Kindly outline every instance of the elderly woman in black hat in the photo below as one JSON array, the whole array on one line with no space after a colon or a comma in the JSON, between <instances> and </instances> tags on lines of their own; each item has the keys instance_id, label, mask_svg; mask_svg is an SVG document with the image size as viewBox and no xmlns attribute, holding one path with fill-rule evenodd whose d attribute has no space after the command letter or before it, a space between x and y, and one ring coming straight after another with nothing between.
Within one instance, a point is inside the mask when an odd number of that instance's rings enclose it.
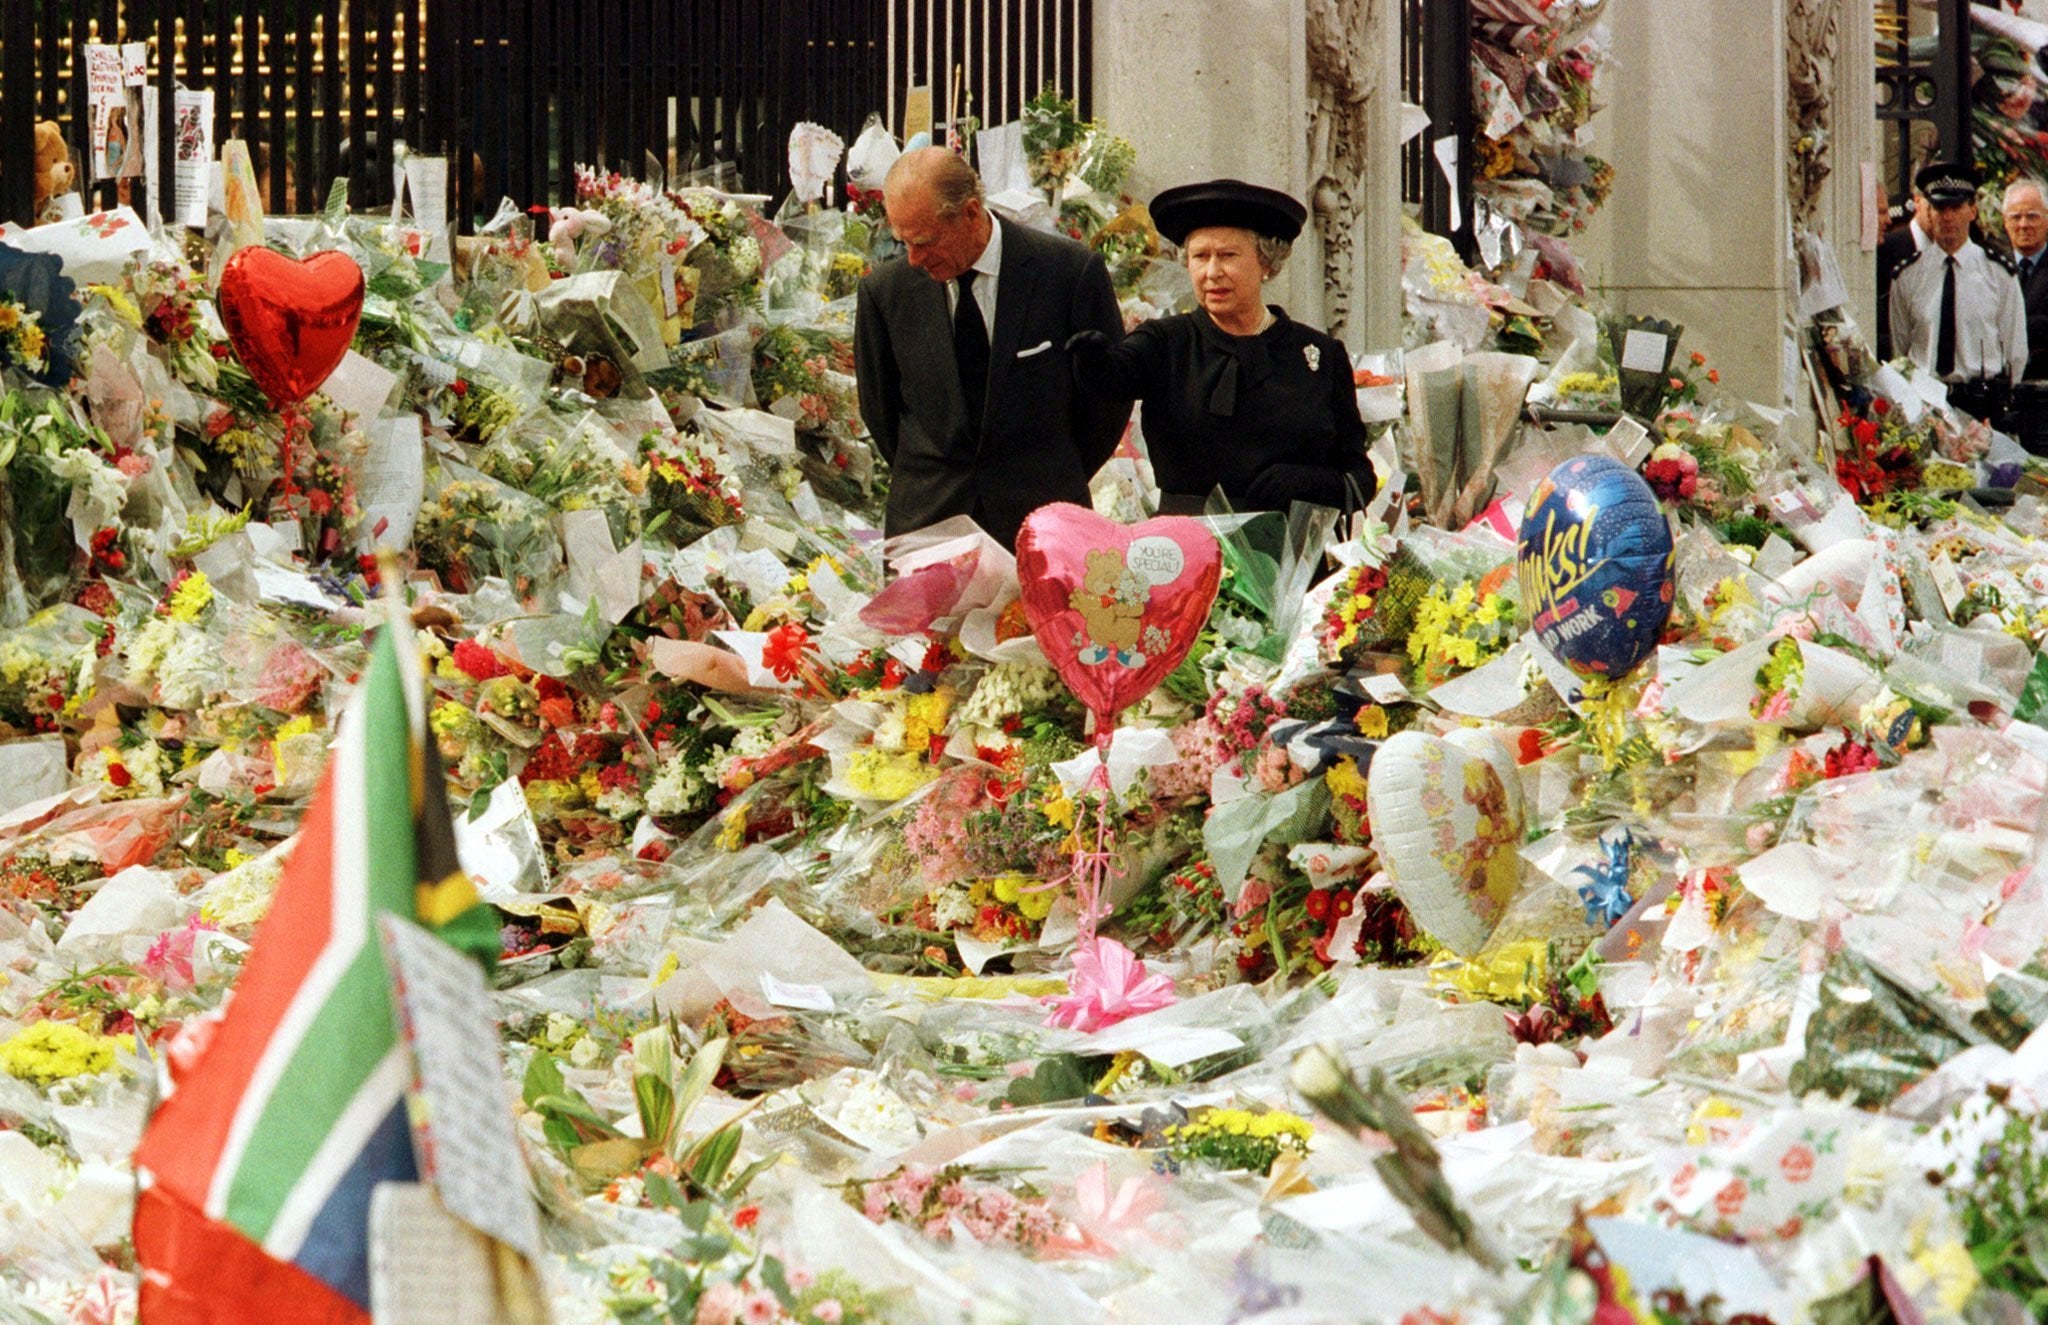
<instances>
[{"instance_id":1,"label":"elderly woman in black hat","mask_svg":"<svg viewBox=\"0 0 2048 1325\"><path fill-rule=\"evenodd\" d=\"M1167 189L1152 201L1151 214L1160 234L1180 246L1195 290L1197 311L1142 323L1115 346L1101 332L1078 332L1067 345L1080 386L1106 398L1143 401L1143 427L1164 510L1194 510L1218 486L1238 510L1285 509L1296 500L1339 508L1372 495L1374 484L1347 351L1338 340L1295 321L1263 299L1263 284L1277 275L1305 219L1305 208L1284 193L1228 179Z\"/></svg>"}]
</instances>

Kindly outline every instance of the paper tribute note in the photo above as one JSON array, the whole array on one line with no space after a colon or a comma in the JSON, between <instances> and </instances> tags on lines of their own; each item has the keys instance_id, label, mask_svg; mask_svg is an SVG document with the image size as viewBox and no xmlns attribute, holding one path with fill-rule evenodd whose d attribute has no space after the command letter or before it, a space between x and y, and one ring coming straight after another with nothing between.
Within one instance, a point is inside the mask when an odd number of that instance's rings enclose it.
<instances>
[{"instance_id":1,"label":"paper tribute note","mask_svg":"<svg viewBox=\"0 0 2048 1325\"><path fill-rule=\"evenodd\" d=\"M1636 329L1625 334L1621 367L1628 370L1659 374L1664 371L1667 361L1667 337L1661 333Z\"/></svg>"},{"instance_id":2,"label":"paper tribute note","mask_svg":"<svg viewBox=\"0 0 2048 1325\"><path fill-rule=\"evenodd\" d=\"M375 1325L499 1325L498 1293L490 1246L483 1236L449 1214L426 1184L381 1182L373 1192L370 1211L371 1312Z\"/></svg>"},{"instance_id":3,"label":"paper tribute note","mask_svg":"<svg viewBox=\"0 0 2048 1325\"><path fill-rule=\"evenodd\" d=\"M378 421L368 432L368 448L356 476L359 506L363 513L363 545L402 549L409 543L424 493L424 442L420 419L415 413Z\"/></svg>"},{"instance_id":4,"label":"paper tribute note","mask_svg":"<svg viewBox=\"0 0 2048 1325\"><path fill-rule=\"evenodd\" d=\"M214 92L210 90L195 91L179 88L175 92L175 210L177 222L189 228L202 230L206 227L214 154Z\"/></svg>"},{"instance_id":5,"label":"paper tribute note","mask_svg":"<svg viewBox=\"0 0 2048 1325\"><path fill-rule=\"evenodd\" d=\"M537 1261L540 1249L540 1231L505 1087L505 1074L484 976L475 963L408 920L390 914L380 918L384 948L399 1011L402 1033L414 1063L408 1098L418 1167L451 1215Z\"/></svg>"}]
</instances>

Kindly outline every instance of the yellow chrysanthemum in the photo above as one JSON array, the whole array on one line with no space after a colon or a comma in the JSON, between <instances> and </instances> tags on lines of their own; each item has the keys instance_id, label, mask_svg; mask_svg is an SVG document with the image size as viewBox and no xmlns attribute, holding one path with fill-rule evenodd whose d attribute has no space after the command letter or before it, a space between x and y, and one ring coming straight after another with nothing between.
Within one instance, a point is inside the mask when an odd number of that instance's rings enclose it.
<instances>
[{"instance_id":1,"label":"yellow chrysanthemum","mask_svg":"<svg viewBox=\"0 0 2048 1325\"><path fill-rule=\"evenodd\" d=\"M168 615L171 620L188 623L196 621L200 615L213 601L214 592L204 572L194 571L181 582L173 592L168 602Z\"/></svg>"}]
</instances>

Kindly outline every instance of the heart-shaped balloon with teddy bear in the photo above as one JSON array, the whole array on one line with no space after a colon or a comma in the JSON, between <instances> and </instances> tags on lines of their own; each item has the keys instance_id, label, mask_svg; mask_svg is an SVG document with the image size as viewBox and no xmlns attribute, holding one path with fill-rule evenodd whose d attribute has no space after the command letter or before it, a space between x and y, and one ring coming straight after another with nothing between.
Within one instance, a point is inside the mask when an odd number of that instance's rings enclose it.
<instances>
[{"instance_id":1,"label":"heart-shaped balloon with teddy bear","mask_svg":"<svg viewBox=\"0 0 2048 1325\"><path fill-rule=\"evenodd\" d=\"M1221 550L1215 537L1197 519L1161 516L1135 525L1116 524L1074 504L1060 503L1038 509L1025 520L1017 541L1017 569L1024 612L1049 663L1095 718L1097 735L1105 740L1119 712L1148 694L1186 657L1207 620L1221 578Z\"/></svg>"}]
</instances>

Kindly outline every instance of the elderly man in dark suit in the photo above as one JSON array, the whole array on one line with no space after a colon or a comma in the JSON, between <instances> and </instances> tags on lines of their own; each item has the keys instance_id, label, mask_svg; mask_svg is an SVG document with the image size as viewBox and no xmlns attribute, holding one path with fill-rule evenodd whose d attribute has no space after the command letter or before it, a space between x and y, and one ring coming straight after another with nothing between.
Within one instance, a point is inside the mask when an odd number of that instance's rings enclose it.
<instances>
[{"instance_id":1,"label":"elderly man in dark suit","mask_svg":"<svg viewBox=\"0 0 2048 1325\"><path fill-rule=\"evenodd\" d=\"M1117 303L1102 259L1080 244L990 216L977 174L952 151L930 147L903 155L885 179L884 198L890 225L907 254L872 271L859 288L855 348L861 415L892 469L885 531L894 536L965 513L1007 547L1030 511L1055 501L1089 504L1088 480L1113 451L1128 418L1130 404L1095 400L1074 388L1065 346L1073 333L1093 329L1115 337L1122 329Z\"/></svg>"}]
</instances>

